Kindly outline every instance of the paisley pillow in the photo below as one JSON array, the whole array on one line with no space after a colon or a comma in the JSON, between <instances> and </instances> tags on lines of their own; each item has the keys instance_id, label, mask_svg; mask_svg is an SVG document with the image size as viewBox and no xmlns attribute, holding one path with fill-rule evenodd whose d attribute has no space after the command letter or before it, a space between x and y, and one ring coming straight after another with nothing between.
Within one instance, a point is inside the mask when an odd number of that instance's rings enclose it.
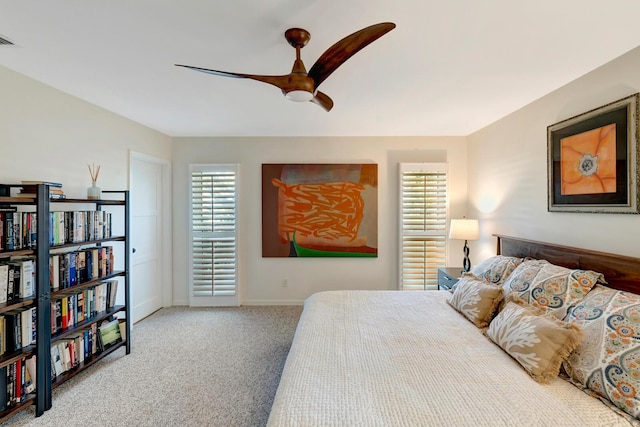
<instances>
[{"instance_id":1,"label":"paisley pillow","mask_svg":"<svg viewBox=\"0 0 640 427\"><path fill-rule=\"evenodd\" d=\"M500 255L496 255L487 259L471 269L471 273L477 277L491 283L501 285L517 266L521 264L524 259L520 258Z\"/></svg>"},{"instance_id":2,"label":"paisley pillow","mask_svg":"<svg viewBox=\"0 0 640 427\"><path fill-rule=\"evenodd\" d=\"M453 294L448 303L472 322L479 328L484 328L488 326L502 298L502 288L498 286L492 285L466 272L456 284Z\"/></svg>"},{"instance_id":3,"label":"paisley pillow","mask_svg":"<svg viewBox=\"0 0 640 427\"><path fill-rule=\"evenodd\" d=\"M526 259L508 277L503 284L505 303L513 294L529 304L541 314L550 314L562 320L570 309L578 304L597 283L606 283L603 274L588 270L573 270L552 264L545 260Z\"/></svg>"},{"instance_id":4,"label":"paisley pillow","mask_svg":"<svg viewBox=\"0 0 640 427\"><path fill-rule=\"evenodd\" d=\"M567 315L566 320L570 323L580 326L585 334L585 339L562 365L573 382L596 393L633 417L640 418L640 295L616 290L598 285Z\"/></svg>"},{"instance_id":5,"label":"paisley pillow","mask_svg":"<svg viewBox=\"0 0 640 427\"><path fill-rule=\"evenodd\" d=\"M521 306L513 302L508 302L502 311L492 320L486 335L517 361L538 382L547 383L558 376L563 361L579 343L582 338L582 333L578 327L555 318L542 316L529 308Z\"/></svg>"}]
</instances>

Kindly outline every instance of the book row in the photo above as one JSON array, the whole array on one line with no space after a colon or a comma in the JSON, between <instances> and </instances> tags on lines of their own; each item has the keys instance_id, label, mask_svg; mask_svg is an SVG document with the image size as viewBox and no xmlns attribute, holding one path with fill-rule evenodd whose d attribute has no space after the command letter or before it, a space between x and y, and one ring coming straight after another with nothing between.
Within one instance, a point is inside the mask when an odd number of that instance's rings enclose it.
<instances>
[{"instance_id":1,"label":"book row","mask_svg":"<svg viewBox=\"0 0 640 427\"><path fill-rule=\"evenodd\" d=\"M35 306L22 310L15 310L3 313L0 317L0 355L18 351L35 343L37 334L36 327L37 323Z\"/></svg>"},{"instance_id":2,"label":"book row","mask_svg":"<svg viewBox=\"0 0 640 427\"><path fill-rule=\"evenodd\" d=\"M51 255L49 261L49 271L50 287L52 291L69 288L92 280L112 274L114 270L113 248L109 246L99 246L76 251ZM14 257L9 261L0 263L0 303L12 303L27 298L33 298L35 294L35 259L31 257Z\"/></svg>"},{"instance_id":3,"label":"book row","mask_svg":"<svg viewBox=\"0 0 640 427\"><path fill-rule=\"evenodd\" d=\"M115 318L111 318L106 320L99 326L95 323L89 327L79 331L68 337L55 341L51 346L51 372L52 380L68 371L77 367L87 359L124 340L124 323Z\"/></svg>"},{"instance_id":4,"label":"book row","mask_svg":"<svg viewBox=\"0 0 640 427\"><path fill-rule=\"evenodd\" d=\"M102 312L115 306L118 284L118 279L113 279L102 282L94 287L85 289L79 292L62 296L62 297L51 302L51 330L52 334L59 333L73 327L79 323L91 318Z\"/></svg>"},{"instance_id":5,"label":"book row","mask_svg":"<svg viewBox=\"0 0 640 427\"><path fill-rule=\"evenodd\" d=\"M52 379L76 367L86 359L97 353L99 350L97 328L95 323L83 330L78 331L67 338L55 341L51 346L51 375Z\"/></svg>"},{"instance_id":6,"label":"book row","mask_svg":"<svg viewBox=\"0 0 640 427\"><path fill-rule=\"evenodd\" d=\"M36 366L36 356L23 357L4 367L0 368L0 411L9 407L25 401L27 395L35 392Z\"/></svg>"},{"instance_id":7,"label":"book row","mask_svg":"<svg viewBox=\"0 0 640 427\"><path fill-rule=\"evenodd\" d=\"M31 258L14 258L13 260L0 264L0 303L12 303L20 299L27 298L31 298L35 296L35 259Z\"/></svg>"},{"instance_id":8,"label":"book row","mask_svg":"<svg viewBox=\"0 0 640 427\"><path fill-rule=\"evenodd\" d=\"M112 213L104 211L56 211L49 213L50 219L49 241L50 245L57 245L107 239L112 237ZM22 212L1 210L0 215L0 251L9 250L35 249L37 237L37 214L33 212Z\"/></svg>"},{"instance_id":9,"label":"book row","mask_svg":"<svg viewBox=\"0 0 640 427\"><path fill-rule=\"evenodd\" d=\"M52 291L69 288L85 282L112 274L114 270L114 258L112 246L95 246L97 247L86 248L81 250L51 255L49 259L49 270L50 288Z\"/></svg>"},{"instance_id":10,"label":"book row","mask_svg":"<svg viewBox=\"0 0 640 427\"><path fill-rule=\"evenodd\" d=\"M20 190L16 197L23 197L35 199L37 196L37 185L24 185ZM66 198L61 184L56 184L56 186L49 186L49 199L61 199Z\"/></svg>"},{"instance_id":11,"label":"book row","mask_svg":"<svg viewBox=\"0 0 640 427\"><path fill-rule=\"evenodd\" d=\"M35 249L36 245L37 221L37 214L33 212L22 212L0 211L0 250L8 250Z\"/></svg>"},{"instance_id":12,"label":"book row","mask_svg":"<svg viewBox=\"0 0 640 427\"><path fill-rule=\"evenodd\" d=\"M51 218L50 234L50 245L59 245L69 243L78 243L88 241L106 239L112 237L112 213L104 211L57 211L49 213Z\"/></svg>"},{"instance_id":13,"label":"book row","mask_svg":"<svg viewBox=\"0 0 640 427\"><path fill-rule=\"evenodd\" d=\"M112 279L73 294L65 295L51 302L51 330L53 334L63 332L88 319L115 306L118 284L118 279ZM0 316L0 355L18 351L35 343L37 334L36 326L37 322L35 306L24 309L18 309L5 312Z\"/></svg>"}]
</instances>

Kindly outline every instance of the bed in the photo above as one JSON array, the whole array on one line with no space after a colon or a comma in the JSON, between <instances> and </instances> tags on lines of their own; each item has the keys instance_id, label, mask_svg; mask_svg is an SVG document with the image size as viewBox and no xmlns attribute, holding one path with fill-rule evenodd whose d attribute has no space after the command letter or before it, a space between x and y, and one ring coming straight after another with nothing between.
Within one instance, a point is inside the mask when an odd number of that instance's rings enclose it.
<instances>
[{"instance_id":1,"label":"bed","mask_svg":"<svg viewBox=\"0 0 640 427\"><path fill-rule=\"evenodd\" d=\"M556 377L547 384L538 382L511 356L487 337L486 330L478 327L448 303L453 294L447 291L401 292L394 291L332 291L316 293L307 299L282 375L268 421L268 426L396 426L511 426L518 425L541 426L627 426L635 424L634 417L618 409L605 399L594 397L564 378ZM608 288L639 293L640 289L640 259L497 235L499 256L542 259L559 266L599 271L606 277Z\"/></svg>"}]
</instances>

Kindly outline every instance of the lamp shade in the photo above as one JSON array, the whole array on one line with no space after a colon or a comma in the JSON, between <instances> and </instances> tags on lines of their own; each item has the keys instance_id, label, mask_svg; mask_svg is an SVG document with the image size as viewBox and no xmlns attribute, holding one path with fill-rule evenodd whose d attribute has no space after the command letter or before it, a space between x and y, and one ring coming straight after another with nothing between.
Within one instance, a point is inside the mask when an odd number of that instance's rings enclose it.
<instances>
[{"instance_id":1,"label":"lamp shade","mask_svg":"<svg viewBox=\"0 0 640 427\"><path fill-rule=\"evenodd\" d=\"M450 223L449 239L466 240L477 240L479 237L479 225L477 219L452 219Z\"/></svg>"}]
</instances>

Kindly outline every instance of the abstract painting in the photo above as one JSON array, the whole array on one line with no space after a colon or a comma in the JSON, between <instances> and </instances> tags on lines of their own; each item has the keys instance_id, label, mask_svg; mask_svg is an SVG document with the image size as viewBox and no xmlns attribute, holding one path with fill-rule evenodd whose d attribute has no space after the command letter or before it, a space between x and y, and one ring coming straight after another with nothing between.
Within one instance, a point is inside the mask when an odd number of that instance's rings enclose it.
<instances>
[{"instance_id":1,"label":"abstract painting","mask_svg":"<svg viewBox=\"0 0 640 427\"><path fill-rule=\"evenodd\" d=\"M548 127L548 211L610 213L638 213L638 103L638 94L628 97Z\"/></svg>"},{"instance_id":2,"label":"abstract painting","mask_svg":"<svg viewBox=\"0 0 640 427\"><path fill-rule=\"evenodd\" d=\"M377 219L378 177L377 164L262 164L262 257L377 257Z\"/></svg>"}]
</instances>

